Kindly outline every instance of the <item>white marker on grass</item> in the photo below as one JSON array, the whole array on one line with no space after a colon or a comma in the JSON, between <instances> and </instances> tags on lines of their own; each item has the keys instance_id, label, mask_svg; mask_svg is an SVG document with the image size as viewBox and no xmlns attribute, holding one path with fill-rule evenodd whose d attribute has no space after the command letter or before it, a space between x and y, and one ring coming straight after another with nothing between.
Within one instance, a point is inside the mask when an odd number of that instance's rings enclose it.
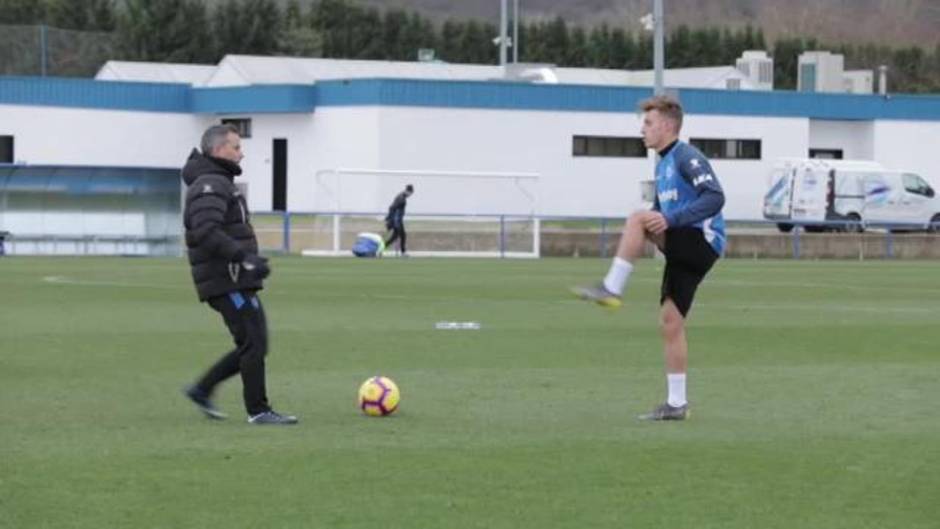
<instances>
[{"instance_id":1,"label":"white marker on grass","mask_svg":"<svg viewBox=\"0 0 940 529\"><path fill-rule=\"evenodd\" d=\"M435 329L440 330L479 330L481 326L480 322L472 321L440 321L435 323Z\"/></svg>"}]
</instances>

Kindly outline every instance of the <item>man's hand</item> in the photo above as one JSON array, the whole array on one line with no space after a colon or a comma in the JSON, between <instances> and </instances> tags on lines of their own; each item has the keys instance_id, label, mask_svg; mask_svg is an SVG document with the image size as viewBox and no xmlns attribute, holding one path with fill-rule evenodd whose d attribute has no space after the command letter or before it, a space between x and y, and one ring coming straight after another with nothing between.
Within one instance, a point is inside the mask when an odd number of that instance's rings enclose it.
<instances>
[{"instance_id":1,"label":"man's hand","mask_svg":"<svg viewBox=\"0 0 940 529\"><path fill-rule=\"evenodd\" d=\"M264 279L270 275L271 270L267 263L268 259L259 255L249 254L242 260L241 264L244 270L260 279Z\"/></svg>"},{"instance_id":2,"label":"man's hand","mask_svg":"<svg viewBox=\"0 0 940 529\"><path fill-rule=\"evenodd\" d=\"M668 227L668 223L665 217L659 211L653 211L646 215L643 221L644 229L648 232L657 235L664 233Z\"/></svg>"}]
</instances>

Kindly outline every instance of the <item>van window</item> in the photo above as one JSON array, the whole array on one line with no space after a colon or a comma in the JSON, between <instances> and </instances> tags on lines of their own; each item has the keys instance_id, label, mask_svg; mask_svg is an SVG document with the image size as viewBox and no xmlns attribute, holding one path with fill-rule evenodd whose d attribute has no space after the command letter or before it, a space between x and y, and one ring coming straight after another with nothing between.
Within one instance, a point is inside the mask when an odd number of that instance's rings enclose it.
<instances>
[{"instance_id":1,"label":"van window","mask_svg":"<svg viewBox=\"0 0 940 529\"><path fill-rule=\"evenodd\" d=\"M934 195L933 191L929 184L922 178L915 174L905 173L903 176L903 184L906 191L916 194L930 197Z\"/></svg>"}]
</instances>

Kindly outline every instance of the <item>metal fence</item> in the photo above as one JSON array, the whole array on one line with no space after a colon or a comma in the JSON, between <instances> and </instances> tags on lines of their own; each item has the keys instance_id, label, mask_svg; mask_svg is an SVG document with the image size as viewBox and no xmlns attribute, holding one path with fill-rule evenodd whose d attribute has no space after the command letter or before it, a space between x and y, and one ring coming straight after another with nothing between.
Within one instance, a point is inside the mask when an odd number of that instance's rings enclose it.
<instances>
[{"instance_id":1,"label":"metal fence","mask_svg":"<svg viewBox=\"0 0 940 529\"><path fill-rule=\"evenodd\" d=\"M727 221L729 242L726 254L731 257L772 258L844 258L859 259L940 258L940 223L880 222L835 221L804 223L793 221L786 232L780 231L777 221L733 219ZM614 254L625 219L621 217L576 217L546 216L532 217L533 223L521 235L513 223L521 217L508 215L490 215L490 228L477 230L493 245L490 254L503 255L518 253L521 245L538 245L532 251L541 256L587 256L610 257ZM307 213L275 212L255 214L256 231L266 251L284 253L303 253L314 222L321 222L319 230L330 241L333 213ZM454 238L466 238L467 231L474 229L472 225L452 232ZM408 220L415 221L424 217L441 218L441 215L408 214ZM367 229L369 225L349 223L350 230ZM413 232L420 233L419 223L409 227L409 238ZM381 222L376 220L370 228L381 231ZM445 236L436 238L443 245L451 244ZM452 214L453 223L460 223L461 216ZM526 231L532 227L539 231L535 234ZM371 213L379 220L383 214ZM648 253L656 253L651 246ZM353 235L346 233L347 241ZM334 252L340 256L348 253Z\"/></svg>"},{"instance_id":2,"label":"metal fence","mask_svg":"<svg viewBox=\"0 0 940 529\"><path fill-rule=\"evenodd\" d=\"M420 249L414 254L504 257L524 256L610 257L614 255L625 218L610 217L524 217L508 215L482 215L478 216L409 214L406 220L409 234L409 247ZM780 232L776 222L763 220L729 220L726 256L742 258L940 259L940 223L918 224L895 222L861 223L849 221L803 224L796 222L788 232ZM303 254L305 250L326 250L307 254L324 255L351 255L349 249L359 231L384 232L383 213L350 214L338 224L335 213L268 212L253 214L253 222L262 250L267 253ZM141 237L94 235L69 236L0 232L0 254L69 254L180 255L184 250L181 236ZM655 249L649 244L646 254L655 255Z\"/></svg>"},{"instance_id":3,"label":"metal fence","mask_svg":"<svg viewBox=\"0 0 940 529\"><path fill-rule=\"evenodd\" d=\"M101 66L108 60L116 57L117 39L114 33L66 30L46 26L0 25L0 75L39 76L60 76L93 77Z\"/></svg>"}]
</instances>

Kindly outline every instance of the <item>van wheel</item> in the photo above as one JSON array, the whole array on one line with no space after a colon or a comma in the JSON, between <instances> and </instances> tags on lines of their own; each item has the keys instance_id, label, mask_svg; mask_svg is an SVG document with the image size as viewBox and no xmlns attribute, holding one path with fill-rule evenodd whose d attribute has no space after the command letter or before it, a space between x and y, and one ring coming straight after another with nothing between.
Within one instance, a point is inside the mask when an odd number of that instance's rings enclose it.
<instances>
[{"instance_id":1,"label":"van wheel","mask_svg":"<svg viewBox=\"0 0 940 529\"><path fill-rule=\"evenodd\" d=\"M927 231L931 233L940 233L940 213L936 213L931 219L931 224L928 228Z\"/></svg>"},{"instance_id":2,"label":"van wheel","mask_svg":"<svg viewBox=\"0 0 940 529\"><path fill-rule=\"evenodd\" d=\"M793 224L783 223L778 223L777 226L779 231L783 233L788 233L792 231L794 227L794 225Z\"/></svg>"},{"instance_id":3,"label":"van wheel","mask_svg":"<svg viewBox=\"0 0 940 529\"><path fill-rule=\"evenodd\" d=\"M860 233L864 232L864 227L861 222L861 218L859 214L855 213L849 213L845 218L845 220L851 222L851 224L846 224L844 228L846 232L855 233Z\"/></svg>"}]
</instances>

